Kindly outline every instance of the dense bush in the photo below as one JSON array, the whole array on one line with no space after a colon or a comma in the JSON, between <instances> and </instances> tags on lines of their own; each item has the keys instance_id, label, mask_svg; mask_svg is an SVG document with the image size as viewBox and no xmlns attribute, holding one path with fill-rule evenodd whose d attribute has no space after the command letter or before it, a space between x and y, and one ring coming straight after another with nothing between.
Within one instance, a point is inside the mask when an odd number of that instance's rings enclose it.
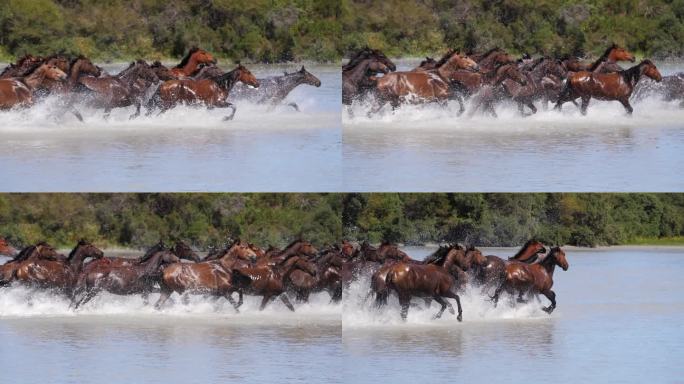
<instances>
[{"instance_id":1,"label":"dense bush","mask_svg":"<svg viewBox=\"0 0 684 384\"><path fill-rule=\"evenodd\" d=\"M380 2L361 0L342 0L342 43L345 53L367 45L381 49L394 56L416 56L444 51L444 47L484 50L498 46L516 53L572 54L576 55L599 54L610 42L616 42L637 53L651 57L680 56L684 54L684 0L458 0L454 1L434 0L413 1L391 0Z\"/></svg>"},{"instance_id":2,"label":"dense bush","mask_svg":"<svg viewBox=\"0 0 684 384\"><path fill-rule=\"evenodd\" d=\"M337 60L340 56L337 40L341 32L337 19L340 11L339 0L108 0L1 0L0 5L0 55L20 55L26 53L46 54L61 51L84 54L97 59L121 60L140 57L151 58L180 57L193 45L201 46L220 57L268 62L296 61L306 59L321 61Z\"/></svg>"},{"instance_id":3,"label":"dense bush","mask_svg":"<svg viewBox=\"0 0 684 384\"><path fill-rule=\"evenodd\" d=\"M0 236L5 236L13 243L25 245L42 240L61 246L72 246L79 238L87 238L101 245L114 245L130 247L146 247L160 239L169 241L180 237L200 247L221 244L228 237L240 237L263 246L271 245L282 246L300 236L320 245L333 243L341 237L341 196L316 194L0 194Z\"/></svg>"},{"instance_id":4,"label":"dense bush","mask_svg":"<svg viewBox=\"0 0 684 384\"><path fill-rule=\"evenodd\" d=\"M549 244L568 244L582 246L611 245L630 243L638 239L654 239L684 235L684 194L437 194L352 194L344 196L343 223L346 238L376 242L385 239L393 241L419 244L427 242L464 241L486 246L509 246L518 245L531 238L537 238Z\"/></svg>"}]
</instances>

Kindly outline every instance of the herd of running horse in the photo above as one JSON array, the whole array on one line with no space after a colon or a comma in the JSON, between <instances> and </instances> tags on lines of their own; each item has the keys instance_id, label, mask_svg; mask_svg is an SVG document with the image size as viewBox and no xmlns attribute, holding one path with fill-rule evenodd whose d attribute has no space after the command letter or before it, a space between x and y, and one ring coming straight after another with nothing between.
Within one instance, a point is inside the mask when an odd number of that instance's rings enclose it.
<instances>
[{"instance_id":1,"label":"herd of running horse","mask_svg":"<svg viewBox=\"0 0 684 384\"><path fill-rule=\"evenodd\" d=\"M428 57L415 68L407 71L396 71L396 65L379 50L366 48L354 54L343 67L343 103L349 105L358 100L363 101L369 97L372 106L369 114L376 113L388 103L394 108L407 104L435 103L446 106L451 99L459 102L459 115L465 112L464 99L473 98L468 115L473 116L478 110L496 117L495 105L503 101L511 101L517 105L520 114L528 116L537 112L536 102L540 101L545 110L549 102L555 103L555 109L561 110L563 104L581 99L580 111L585 115L591 99L619 101L630 115L633 111L629 98L635 93L643 97L658 94L667 101L678 100L684 108L684 73L663 77L652 61L647 59L627 69L623 69L618 63L624 61L635 62L635 56L620 46L613 44L594 62L584 62L575 57L560 58L545 56L533 59L527 54L517 58L501 49L495 48L483 53L463 54L451 49L439 61ZM653 81L639 81L647 77Z\"/></svg>"},{"instance_id":2,"label":"herd of running horse","mask_svg":"<svg viewBox=\"0 0 684 384\"><path fill-rule=\"evenodd\" d=\"M428 305L433 299L442 306L434 318L439 318L447 307L453 315L455 311L447 299L455 299L458 310L458 320L462 321L462 310L459 295L468 285L480 286L483 293L493 292L491 299L495 306L503 292L518 296L517 301L522 302L542 294L552 303L543 309L550 314L556 306L555 294L552 289L555 265L568 269L565 253L558 246L548 250L541 242L530 240L513 256L507 259L491 255L485 256L475 247L456 244L442 246L422 261L413 259L396 245L384 242L376 248L367 243L357 244L346 241L318 251L309 241L296 240L283 249L270 248L265 250L253 244L239 240L232 241L225 247L212 250L202 259L186 242L180 241L168 249L161 241L139 258L105 257L103 251L82 239L66 257L44 242L29 246L19 252L0 237L0 255L10 256L10 260L0 266L0 287L18 284L49 290L67 297L75 310L103 291L118 295L141 295L147 304L149 293L160 292L155 308L161 309L173 293L181 294L182 302L187 303L190 295L201 295L215 299L226 298L238 312L244 294L262 297L260 310L278 297L290 310L295 311L289 297L306 303L312 293L327 292L334 303L342 299L344 289L350 287L352 283L370 280L366 300L374 295L377 307L385 305L392 292L399 298L402 319L406 319L412 297L423 298Z\"/></svg>"},{"instance_id":3,"label":"herd of running horse","mask_svg":"<svg viewBox=\"0 0 684 384\"><path fill-rule=\"evenodd\" d=\"M136 110L131 118L139 117L142 105L146 106L148 115L157 110L161 113L178 105L198 105L210 108L227 108L233 111L224 119L229 120L235 116L235 105L228 100L245 99L261 104L276 105L282 102L291 91L301 83L320 87L321 81L302 66L299 71L278 76L258 79L244 66L238 63L233 70L225 72L216 65L216 59L207 51L193 47L177 66L168 68L158 61L150 64L143 60L136 60L118 74L110 75L85 56L71 57L61 54L44 57L28 54L6 67L0 74L0 110L31 107L39 100L50 95L57 95L63 102L63 111L69 111L82 121L82 117L76 106L81 103L104 111L107 118L112 109L134 106ZM289 103L295 109L300 110L295 103Z\"/></svg>"}]
</instances>

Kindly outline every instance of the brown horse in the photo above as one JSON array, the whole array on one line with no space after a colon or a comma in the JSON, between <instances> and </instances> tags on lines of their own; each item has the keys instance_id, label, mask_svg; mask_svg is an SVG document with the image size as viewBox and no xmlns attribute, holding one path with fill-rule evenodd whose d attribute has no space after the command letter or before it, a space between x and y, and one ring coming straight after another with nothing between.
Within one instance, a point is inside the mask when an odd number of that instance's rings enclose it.
<instances>
[{"instance_id":1,"label":"brown horse","mask_svg":"<svg viewBox=\"0 0 684 384\"><path fill-rule=\"evenodd\" d=\"M295 255L307 258L315 256L319 251L314 247L312 243L301 239L296 239L289 244L282 250L280 250L273 248L266 252L263 257L257 259L256 264L257 266L268 265L274 266L283 262L288 258Z\"/></svg>"},{"instance_id":2,"label":"brown horse","mask_svg":"<svg viewBox=\"0 0 684 384\"><path fill-rule=\"evenodd\" d=\"M171 71L172 75L177 79L184 79L193 76L198 70L201 64L215 64L216 60L210 53L197 47L192 47L179 64L174 67Z\"/></svg>"},{"instance_id":3,"label":"brown horse","mask_svg":"<svg viewBox=\"0 0 684 384\"><path fill-rule=\"evenodd\" d=\"M281 301L285 304L287 308L294 312L294 308L285 294L286 282L293 270L300 269L315 276L317 272L307 260L299 256L291 256L277 265L266 265L250 267L236 268L232 270L232 280L236 287L248 294L262 296L262 301L260 305L260 310L263 310L268 303L276 298L280 297Z\"/></svg>"},{"instance_id":4,"label":"brown horse","mask_svg":"<svg viewBox=\"0 0 684 384\"><path fill-rule=\"evenodd\" d=\"M418 72L394 72L377 79L375 92L377 104L371 113L378 112L388 101L393 108L397 108L401 103L425 103L436 102L444 105L453 95L450 85L451 77L454 72L460 69L478 70L478 65L470 58L461 56L454 51L444 63L433 70Z\"/></svg>"},{"instance_id":5,"label":"brown horse","mask_svg":"<svg viewBox=\"0 0 684 384\"><path fill-rule=\"evenodd\" d=\"M54 261L63 261L67 259L64 256L60 254L50 245L44 242L40 242L40 243L24 248L11 260L0 266L0 286L4 286L10 284L15 279L17 269L21 266L23 262L29 261L33 261L42 259Z\"/></svg>"},{"instance_id":6,"label":"brown horse","mask_svg":"<svg viewBox=\"0 0 684 384\"><path fill-rule=\"evenodd\" d=\"M373 49L366 47L359 51L351 57L347 64L343 65L342 68L343 72L351 69L357 66L358 64L367 59L374 59L380 62L385 66L391 71L396 71L396 65L381 51L377 49Z\"/></svg>"},{"instance_id":7,"label":"brown horse","mask_svg":"<svg viewBox=\"0 0 684 384\"><path fill-rule=\"evenodd\" d=\"M54 289L65 294L70 297L77 282L78 277L82 269L84 261L88 258L100 258L104 255L102 251L90 243L81 239L71 252L65 261L58 261L45 259L29 260L22 262L16 272L16 280L30 286Z\"/></svg>"},{"instance_id":8,"label":"brown horse","mask_svg":"<svg viewBox=\"0 0 684 384\"><path fill-rule=\"evenodd\" d=\"M204 79L198 80L190 79L165 81L159 88L148 104L148 115L151 114L152 108L156 106L160 107L162 113L169 109L174 107L179 104L194 105L203 105L210 108L232 108L232 113L223 120L230 120L235 116L236 108L227 99L232 88L238 81L254 87L258 87L259 83L255 76L246 68L240 64L234 70L214 79Z\"/></svg>"},{"instance_id":9,"label":"brown horse","mask_svg":"<svg viewBox=\"0 0 684 384\"><path fill-rule=\"evenodd\" d=\"M521 85L527 85L527 78L521 73L516 64L510 63L501 65L495 69L485 74L482 78L482 86L474 99L470 110L467 116L471 117L476 113L478 109L482 108L483 113L487 112L494 117L498 117L494 107L497 102L505 98L510 98L509 88L507 88L503 85L506 80L510 80Z\"/></svg>"},{"instance_id":10,"label":"brown horse","mask_svg":"<svg viewBox=\"0 0 684 384\"><path fill-rule=\"evenodd\" d=\"M206 261L195 263L174 263L163 269L160 283L161 295L154 308L160 309L169 298L173 292L183 295L184 301L188 302L186 293L195 294L211 295L215 297L225 297L233 306L237 312L239 307L242 303L242 291L238 303L230 295L239 290L233 285L231 272L234 267L241 265L249 265L256 255L247 243L237 240L225 250L218 260Z\"/></svg>"},{"instance_id":11,"label":"brown horse","mask_svg":"<svg viewBox=\"0 0 684 384\"><path fill-rule=\"evenodd\" d=\"M309 72L302 66L300 70L290 73L285 72L283 76L275 76L257 79L260 86L255 89L243 84L237 84L234 89L234 98L237 99L249 100L259 104L267 104L274 107L282 102L288 95L293 90L300 85L305 84L317 87L321 87L321 81L316 76ZM286 104L299 112L299 106L295 103L291 102Z\"/></svg>"},{"instance_id":12,"label":"brown horse","mask_svg":"<svg viewBox=\"0 0 684 384\"><path fill-rule=\"evenodd\" d=\"M18 250L13 247L9 244L5 238L1 237L0 238L0 255L3 256L14 257L18 254Z\"/></svg>"},{"instance_id":13,"label":"brown horse","mask_svg":"<svg viewBox=\"0 0 684 384\"><path fill-rule=\"evenodd\" d=\"M641 63L626 70L606 74L589 72L579 72L574 74L569 77L556 105L554 109L561 110L563 103L580 98L582 99L581 112L585 116L590 101L592 97L600 100L615 101L619 101L624 107L628 114L632 115L633 109L629 102L629 99L636 85L643 76L649 77L657 82L662 81L662 76L654 64L649 60L643 60Z\"/></svg>"},{"instance_id":14,"label":"brown horse","mask_svg":"<svg viewBox=\"0 0 684 384\"><path fill-rule=\"evenodd\" d=\"M26 76L19 78L0 79L0 110L6 110L18 107L30 107L35 103L34 92L47 80L52 80L65 81L67 77L66 73L59 69L57 66L49 64L37 64Z\"/></svg>"},{"instance_id":15,"label":"brown horse","mask_svg":"<svg viewBox=\"0 0 684 384\"><path fill-rule=\"evenodd\" d=\"M308 261L310 264L310 269L315 269L317 274L311 274L302 269L297 269L292 272L286 282L287 289L295 294L298 301L303 302L308 302L309 294L324 291L330 294L332 302L339 302L342 298L342 290L340 269L343 263L340 251L336 249L328 249L319 257L314 261Z\"/></svg>"},{"instance_id":16,"label":"brown horse","mask_svg":"<svg viewBox=\"0 0 684 384\"><path fill-rule=\"evenodd\" d=\"M72 303L74 310L88 302L103 290L113 294L119 295L142 294L144 302L147 303L148 295L153 289L155 284L158 283L161 275L160 269L165 265L180 262L179 258L171 252L163 249L153 253L148 257L135 264L111 268L105 272L100 271L87 273L82 280L84 285L78 287L77 290L86 292L84 296L78 301L76 292L73 296Z\"/></svg>"},{"instance_id":17,"label":"brown horse","mask_svg":"<svg viewBox=\"0 0 684 384\"><path fill-rule=\"evenodd\" d=\"M621 47L614 43L609 46L599 58L590 64L582 63L578 58L566 57L560 60L569 72L578 72L585 71L599 73L609 73L624 70L616 62L624 61L635 62L635 56L624 48Z\"/></svg>"},{"instance_id":18,"label":"brown horse","mask_svg":"<svg viewBox=\"0 0 684 384\"><path fill-rule=\"evenodd\" d=\"M389 67L379 59L374 57L370 57L359 62L354 66L342 71L342 101L344 105L351 105L354 100L361 99L370 90L375 86L376 75L380 73L386 74L391 71Z\"/></svg>"},{"instance_id":19,"label":"brown horse","mask_svg":"<svg viewBox=\"0 0 684 384\"><path fill-rule=\"evenodd\" d=\"M82 86L77 89L82 96L84 96L88 104L96 108L103 108L105 113L104 117L108 118L113 108L123 108L136 105L136 112L129 118L134 118L139 115L143 97L148 88L153 84L158 83L159 79L153 69L143 60L138 60L133 62L125 69L117 75L105 77L83 76L79 78L78 83Z\"/></svg>"},{"instance_id":20,"label":"brown horse","mask_svg":"<svg viewBox=\"0 0 684 384\"><path fill-rule=\"evenodd\" d=\"M555 247L550 249L549 253L540 262L533 264L528 264L516 261L511 262L506 266L505 273L505 279L502 284L498 287L492 298L495 307L502 291L506 291L512 294L519 293L518 302L523 302L522 295L535 295L542 294L548 298L551 302L550 306L542 309L549 314L556 308L555 292L551 289L553 285L553 274L556 265L560 266L566 272L569 267L564 251L559 247Z\"/></svg>"},{"instance_id":21,"label":"brown horse","mask_svg":"<svg viewBox=\"0 0 684 384\"><path fill-rule=\"evenodd\" d=\"M27 75L35 66L41 63L45 60L43 57L28 54L16 60L17 62L6 67L0 74L0 79L5 79L19 77L23 77Z\"/></svg>"},{"instance_id":22,"label":"brown horse","mask_svg":"<svg viewBox=\"0 0 684 384\"><path fill-rule=\"evenodd\" d=\"M479 284L483 286L483 290L499 286L504 277L507 261L495 255L489 255L485 257L487 262L475 271L475 279ZM546 248L542 243L532 238L526 242L516 254L508 259L512 261L525 262L534 262L539 260L539 255L546 253Z\"/></svg>"},{"instance_id":23,"label":"brown horse","mask_svg":"<svg viewBox=\"0 0 684 384\"><path fill-rule=\"evenodd\" d=\"M447 306L452 314L454 314L453 306L445 299L451 298L455 299L458 307L458 321L462 321L462 310L459 296L456 293L456 282L454 277L443 267L432 264L421 264L402 262L397 262L391 266L387 274L386 281L388 289L396 292L398 296L401 307L401 316L403 320L406 320L410 303L412 297L432 298L441 305L441 309L433 318L440 318Z\"/></svg>"}]
</instances>

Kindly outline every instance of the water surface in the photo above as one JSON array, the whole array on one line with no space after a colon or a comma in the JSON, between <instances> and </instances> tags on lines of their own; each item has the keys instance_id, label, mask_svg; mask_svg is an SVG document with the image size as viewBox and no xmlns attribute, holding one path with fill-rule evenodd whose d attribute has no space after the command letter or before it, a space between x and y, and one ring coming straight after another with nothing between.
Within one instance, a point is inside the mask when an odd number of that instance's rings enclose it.
<instances>
[{"instance_id":1,"label":"water surface","mask_svg":"<svg viewBox=\"0 0 684 384\"><path fill-rule=\"evenodd\" d=\"M639 248L616 250L570 250L566 252L570 267L568 271L556 270L553 283L558 305L551 317L540 310L542 304L535 302L514 307L504 299L495 310L476 289L462 295L464 321L460 323L448 312L438 321L429 319L438 309L434 304L430 309L410 308L408 322L400 322L398 302L391 298L388 310L377 312L361 304L360 297L366 287L356 283L346 294L343 313L344 375L349 383L382 382L405 383L430 382L547 382L560 383L599 382L606 383L681 382L684 370L679 362L684 358L684 332L681 327L684 316L684 299L678 293L683 289L684 253L682 249L653 250ZM408 253L415 257L423 257L434 248L408 248ZM485 254L509 256L515 252L511 249L494 249ZM543 306L549 303L543 298Z\"/></svg>"}]
</instances>

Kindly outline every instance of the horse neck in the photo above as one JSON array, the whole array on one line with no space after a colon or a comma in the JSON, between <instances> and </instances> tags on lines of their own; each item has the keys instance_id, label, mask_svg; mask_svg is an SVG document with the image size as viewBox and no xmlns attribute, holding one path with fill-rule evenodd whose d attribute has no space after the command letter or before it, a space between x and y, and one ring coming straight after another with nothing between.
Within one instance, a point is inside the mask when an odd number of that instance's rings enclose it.
<instances>
[{"instance_id":1,"label":"horse neck","mask_svg":"<svg viewBox=\"0 0 684 384\"><path fill-rule=\"evenodd\" d=\"M70 70L69 81L69 86L72 87L76 84L80 75L82 63L84 63L80 60L78 60L71 66Z\"/></svg>"},{"instance_id":2,"label":"horse neck","mask_svg":"<svg viewBox=\"0 0 684 384\"><path fill-rule=\"evenodd\" d=\"M277 272L281 275L283 280L287 280L287 279L292 272L297 268L297 263L300 259L297 257L292 257L287 260L277 268Z\"/></svg>"},{"instance_id":3,"label":"horse neck","mask_svg":"<svg viewBox=\"0 0 684 384\"><path fill-rule=\"evenodd\" d=\"M233 70L222 76L220 84L222 88L229 92L234 86L237 82L239 78L240 73L239 72L239 68L237 68Z\"/></svg>"},{"instance_id":4,"label":"horse neck","mask_svg":"<svg viewBox=\"0 0 684 384\"><path fill-rule=\"evenodd\" d=\"M184 67L182 69L186 76L190 76L196 71L199 64L198 64L196 59L194 55L191 55L188 61Z\"/></svg>"},{"instance_id":5,"label":"horse neck","mask_svg":"<svg viewBox=\"0 0 684 384\"><path fill-rule=\"evenodd\" d=\"M74 272L79 273L83 265L84 260L87 256L83 250L81 246L72 251L72 255L69 255L68 260L69 266Z\"/></svg>"},{"instance_id":6,"label":"horse neck","mask_svg":"<svg viewBox=\"0 0 684 384\"><path fill-rule=\"evenodd\" d=\"M23 81L29 88L34 89L36 88L44 81L45 77L45 70L37 69L32 73L28 75L23 78Z\"/></svg>"},{"instance_id":7,"label":"horse neck","mask_svg":"<svg viewBox=\"0 0 684 384\"><path fill-rule=\"evenodd\" d=\"M541 265L549 275L549 276L553 277L554 272L556 264L556 261L555 256L548 255L550 256L545 257L543 261L537 265Z\"/></svg>"},{"instance_id":8,"label":"horse neck","mask_svg":"<svg viewBox=\"0 0 684 384\"><path fill-rule=\"evenodd\" d=\"M164 251L158 251L153 255L146 261L140 264L138 271L144 275L148 275L153 273L158 268L161 263L161 259Z\"/></svg>"},{"instance_id":9,"label":"horse neck","mask_svg":"<svg viewBox=\"0 0 684 384\"><path fill-rule=\"evenodd\" d=\"M280 79L282 82L280 87L279 87L282 91L286 91L288 93L298 86L305 82L306 75L298 72L296 73L290 74L282 76Z\"/></svg>"},{"instance_id":10,"label":"horse neck","mask_svg":"<svg viewBox=\"0 0 684 384\"><path fill-rule=\"evenodd\" d=\"M621 73L625 80L633 87L637 84L641 77L643 73L643 64L640 64L633 67L623 71Z\"/></svg>"},{"instance_id":11,"label":"horse neck","mask_svg":"<svg viewBox=\"0 0 684 384\"><path fill-rule=\"evenodd\" d=\"M351 73L350 77L355 80L359 80L364 77L368 70L370 66L370 59L365 59L355 66L347 71L347 72Z\"/></svg>"}]
</instances>

